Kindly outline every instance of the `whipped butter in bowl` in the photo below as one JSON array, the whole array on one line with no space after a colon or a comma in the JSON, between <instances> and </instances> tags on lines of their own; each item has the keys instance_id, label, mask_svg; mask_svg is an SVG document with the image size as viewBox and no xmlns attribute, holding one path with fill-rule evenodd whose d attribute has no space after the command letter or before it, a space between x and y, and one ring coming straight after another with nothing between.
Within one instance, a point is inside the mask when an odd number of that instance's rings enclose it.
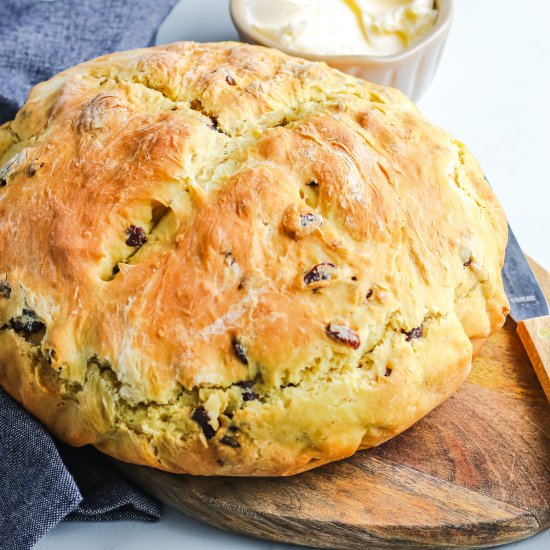
<instances>
[{"instance_id":1,"label":"whipped butter in bowl","mask_svg":"<svg viewBox=\"0 0 550 550\"><path fill-rule=\"evenodd\" d=\"M360 55L379 56L392 55L402 51L430 32L435 24L437 13L433 0L246 0L246 16L250 25L257 31L268 38L280 44L281 48L319 55Z\"/></svg>"},{"instance_id":2,"label":"whipped butter in bowl","mask_svg":"<svg viewBox=\"0 0 550 550\"><path fill-rule=\"evenodd\" d=\"M246 41L280 49L288 53L314 60L326 61L330 65L357 76L382 84L397 87L414 99L418 98L433 78L450 26L453 0L231 0L231 11L234 22L242 38Z\"/></svg>"}]
</instances>

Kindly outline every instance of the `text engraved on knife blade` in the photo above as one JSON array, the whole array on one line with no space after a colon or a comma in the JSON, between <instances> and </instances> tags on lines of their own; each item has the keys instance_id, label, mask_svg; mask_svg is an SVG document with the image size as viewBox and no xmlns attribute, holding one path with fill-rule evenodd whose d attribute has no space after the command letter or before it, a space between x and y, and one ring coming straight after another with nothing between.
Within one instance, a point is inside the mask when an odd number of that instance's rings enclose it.
<instances>
[{"instance_id":1,"label":"text engraved on knife blade","mask_svg":"<svg viewBox=\"0 0 550 550\"><path fill-rule=\"evenodd\" d=\"M543 293L512 231L509 226L509 236L505 261L502 274L505 289L510 305L512 318L517 322L530 318L548 315L548 307Z\"/></svg>"},{"instance_id":2,"label":"text engraved on knife blade","mask_svg":"<svg viewBox=\"0 0 550 550\"><path fill-rule=\"evenodd\" d=\"M531 295L527 296L514 296L509 299L510 303L520 303L533 302L537 302L538 300L536 296L534 295Z\"/></svg>"}]
</instances>

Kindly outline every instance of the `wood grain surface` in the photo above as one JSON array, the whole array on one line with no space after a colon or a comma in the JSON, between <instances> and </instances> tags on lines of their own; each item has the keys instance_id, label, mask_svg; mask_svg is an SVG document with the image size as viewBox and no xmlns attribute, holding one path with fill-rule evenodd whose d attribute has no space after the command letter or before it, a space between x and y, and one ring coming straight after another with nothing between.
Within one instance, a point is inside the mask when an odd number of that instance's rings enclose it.
<instances>
[{"instance_id":1,"label":"wood grain surface","mask_svg":"<svg viewBox=\"0 0 550 550\"><path fill-rule=\"evenodd\" d=\"M471 375L456 394L407 431L377 448L356 453L353 457L289 478L207 478L173 475L147 468L118 463L123 472L153 495L184 513L218 527L272 540L316 547L349 549L370 548L473 548L497 545L527 537L550 527L550 406L518 337L515 324L509 319L504 328L489 339L474 362ZM548 298L550 294L550 274L530 262Z\"/></svg>"}]
</instances>

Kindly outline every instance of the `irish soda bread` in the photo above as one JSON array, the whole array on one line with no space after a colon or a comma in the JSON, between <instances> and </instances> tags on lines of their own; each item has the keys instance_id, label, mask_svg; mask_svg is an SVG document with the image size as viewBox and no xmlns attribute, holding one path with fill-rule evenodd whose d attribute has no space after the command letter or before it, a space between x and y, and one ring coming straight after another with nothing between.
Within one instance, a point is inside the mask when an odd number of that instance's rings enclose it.
<instances>
[{"instance_id":1,"label":"irish soda bread","mask_svg":"<svg viewBox=\"0 0 550 550\"><path fill-rule=\"evenodd\" d=\"M74 445L92 444L113 457L170 471L209 475L289 475L351 455L358 449L374 446L403 431L454 392L470 371L473 340L485 337L502 324L508 308L500 276L507 234L505 219L476 161L462 144L424 120L414 105L399 92L364 82L319 64L289 57L277 51L233 43L173 45L114 54L79 65L35 87L15 120L0 128L0 384L61 439Z\"/></svg>"}]
</instances>

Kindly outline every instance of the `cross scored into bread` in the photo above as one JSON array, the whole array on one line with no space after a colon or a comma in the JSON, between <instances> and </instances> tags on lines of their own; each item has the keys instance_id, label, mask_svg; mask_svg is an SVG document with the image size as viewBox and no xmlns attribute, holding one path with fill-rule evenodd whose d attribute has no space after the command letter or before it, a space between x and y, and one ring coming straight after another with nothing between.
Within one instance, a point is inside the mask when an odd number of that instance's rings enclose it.
<instances>
[{"instance_id":1,"label":"cross scored into bread","mask_svg":"<svg viewBox=\"0 0 550 550\"><path fill-rule=\"evenodd\" d=\"M399 92L356 79L325 66L263 48L234 43L176 44L109 55L72 68L35 87L15 120L0 127L0 384L60 438L74 445L92 444L116 458L175 472L209 475L289 475L348 456L358 449L375 446L404 430L454 392L470 371L473 343L501 326L508 308L500 276L506 241L506 220L474 158L461 143L423 119L414 105Z\"/></svg>"}]
</instances>

